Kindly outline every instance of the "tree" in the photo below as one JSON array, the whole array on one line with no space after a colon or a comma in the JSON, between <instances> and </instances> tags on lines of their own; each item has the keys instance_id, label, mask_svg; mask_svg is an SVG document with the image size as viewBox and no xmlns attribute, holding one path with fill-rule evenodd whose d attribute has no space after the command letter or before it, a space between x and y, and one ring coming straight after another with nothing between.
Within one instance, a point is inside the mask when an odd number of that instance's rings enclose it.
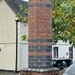
<instances>
[{"instance_id":1,"label":"tree","mask_svg":"<svg viewBox=\"0 0 75 75\"><path fill-rule=\"evenodd\" d=\"M55 42L55 43L59 41L57 40L63 40L65 42L69 41L70 44L73 44L71 45L75 47L75 0L52 0L52 6L53 10L52 19L53 33L53 42Z\"/></svg>"},{"instance_id":2,"label":"tree","mask_svg":"<svg viewBox=\"0 0 75 75\"><path fill-rule=\"evenodd\" d=\"M53 34L53 38L52 39L55 44L56 42L57 44L58 40L63 40L65 42L69 41L70 44L73 44L71 45L75 47L75 0L52 0L52 12L53 10L52 16L52 20ZM26 8L22 5L21 4L20 8L23 12L24 10L25 16L26 17L23 17L19 14L17 14L17 16L19 20L20 21L24 22L28 22L28 9Z\"/></svg>"}]
</instances>

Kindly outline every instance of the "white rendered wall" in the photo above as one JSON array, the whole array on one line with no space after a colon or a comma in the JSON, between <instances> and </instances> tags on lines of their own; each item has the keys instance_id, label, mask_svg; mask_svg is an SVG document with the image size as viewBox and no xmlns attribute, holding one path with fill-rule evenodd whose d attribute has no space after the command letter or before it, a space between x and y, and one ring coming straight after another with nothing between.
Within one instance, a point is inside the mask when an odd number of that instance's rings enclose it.
<instances>
[{"instance_id":1,"label":"white rendered wall","mask_svg":"<svg viewBox=\"0 0 75 75\"><path fill-rule=\"evenodd\" d=\"M18 56L19 54L18 58L19 56L19 61L18 59L20 66L19 64L19 69L22 70L29 68L28 67L28 41L26 40L22 40L22 36L25 35L27 35L28 38L28 25L24 26L24 24L22 23L18 23L18 41L19 47L18 52L19 50Z\"/></svg>"},{"instance_id":2,"label":"white rendered wall","mask_svg":"<svg viewBox=\"0 0 75 75\"><path fill-rule=\"evenodd\" d=\"M0 44L1 51L0 52L0 69L3 70L15 70L15 59L16 61L15 57L16 53L15 55L15 49L13 48L17 48L15 46L15 44Z\"/></svg>"},{"instance_id":3,"label":"white rendered wall","mask_svg":"<svg viewBox=\"0 0 75 75\"><path fill-rule=\"evenodd\" d=\"M75 48L73 48L73 61L75 61Z\"/></svg>"},{"instance_id":4,"label":"white rendered wall","mask_svg":"<svg viewBox=\"0 0 75 75\"><path fill-rule=\"evenodd\" d=\"M16 43L16 24L15 19L16 21L15 14L11 9L5 2L6 1L2 0L2 2L0 2L0 50L1 48L0 55L0 69L3 70L15 70L15 62L16 58L15 60L16 52L16 45L15 47Z\"/></svg>"}]
</instances>

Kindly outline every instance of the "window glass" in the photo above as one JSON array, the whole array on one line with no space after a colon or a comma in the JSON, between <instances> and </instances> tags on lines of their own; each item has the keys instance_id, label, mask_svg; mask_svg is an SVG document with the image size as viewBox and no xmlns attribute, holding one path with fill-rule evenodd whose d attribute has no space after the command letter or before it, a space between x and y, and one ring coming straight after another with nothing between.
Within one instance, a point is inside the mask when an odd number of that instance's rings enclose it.
<instances>
[{"instance_id":1,"label":"window glass","mask_svg":"<svg viewBox=\"0 0 75 75\"><path fill-rule=\"evenodd\" d=\"M69 58L73 59L73 47L69 47Z\"/></svg>"},{"instance_id":2,"label":"window glass","mask_svg":"<svg viewBox=\"0 0 75 75\"><path fill-rule=\"evenodd\" d=\"M54 47L53 50L54 51L53 54L54 52L54 57L58 57L58 47Z\"/></svg>"}]
</instances>

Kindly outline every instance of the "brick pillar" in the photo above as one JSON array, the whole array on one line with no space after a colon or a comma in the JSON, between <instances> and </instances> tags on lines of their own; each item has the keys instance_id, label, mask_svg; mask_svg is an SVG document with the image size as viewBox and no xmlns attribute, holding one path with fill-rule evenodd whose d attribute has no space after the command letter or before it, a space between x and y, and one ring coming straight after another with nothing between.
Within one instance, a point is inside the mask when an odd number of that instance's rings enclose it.
<instances>
[{"instance_id":1,"label":"brick pillar","mask_svg":"<svg viewBox=\"0 0 75 75\"><path fill-rule=\"evenodd\" d=\"M52 13L51 0L29 0L29 14L28 12L29 18L28 16L29 20L28 18L29 22L29 57L28 61L29 59L28 65L29 63L29 68L34 69L46 69L51 68L52 58L52 39L51 41L52 37Z\"/></svg>"}]
</instances>

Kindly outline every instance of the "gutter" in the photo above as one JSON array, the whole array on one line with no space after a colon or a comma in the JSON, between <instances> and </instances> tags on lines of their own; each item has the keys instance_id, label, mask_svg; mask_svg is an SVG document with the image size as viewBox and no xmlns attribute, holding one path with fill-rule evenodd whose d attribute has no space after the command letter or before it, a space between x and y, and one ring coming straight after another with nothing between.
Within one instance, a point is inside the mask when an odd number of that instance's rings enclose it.
<instances>
[{"instance_id":1,"label":"gutter","mask_svg":"<svg viewBox=\"0 0 75 75\"><path fill-rule=\"evenodd\" d=\"M19 72L17 70L17 65L18 61L17 63L18 51L18 24L19 20L15 20L16 22L16 57L15 68L15 72Z\"/></svg>"}]
</instances>

